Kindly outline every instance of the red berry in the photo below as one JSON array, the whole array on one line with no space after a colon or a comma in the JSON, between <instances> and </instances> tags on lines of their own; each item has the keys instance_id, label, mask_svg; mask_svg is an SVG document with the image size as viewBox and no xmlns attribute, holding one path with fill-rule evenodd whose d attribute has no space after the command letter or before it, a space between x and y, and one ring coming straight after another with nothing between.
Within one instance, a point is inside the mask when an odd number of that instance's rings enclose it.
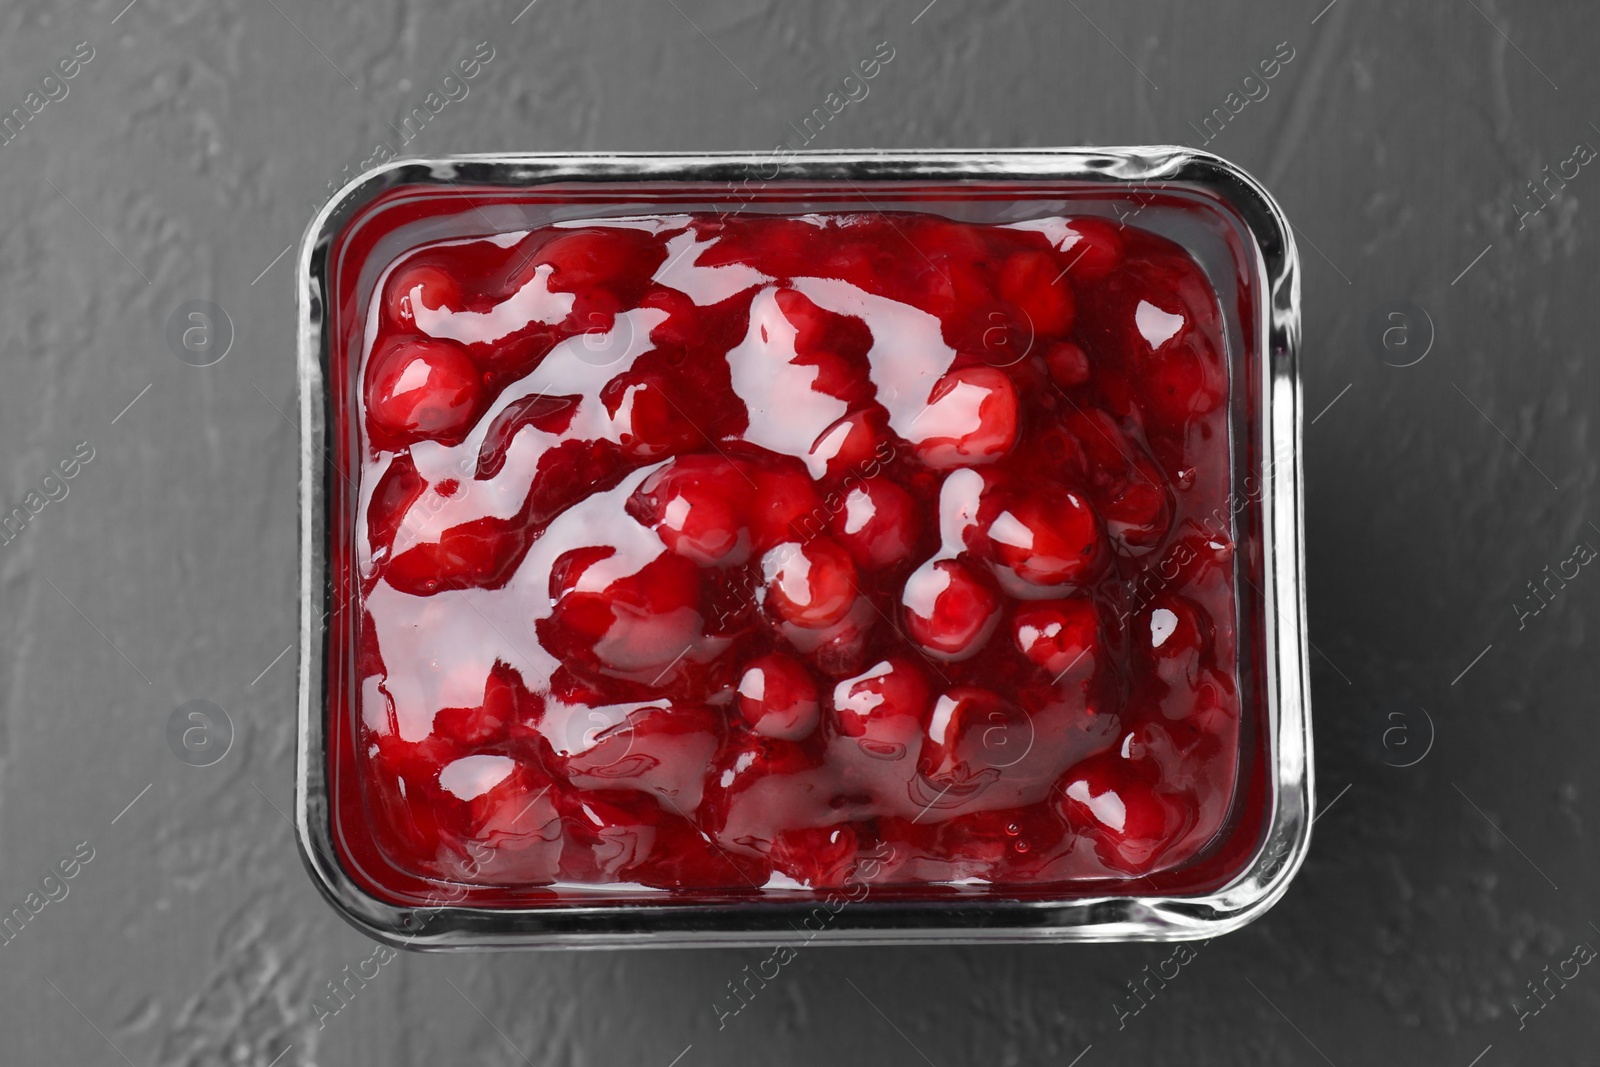
<instances>
[{"instance_id":1,"label":"red berry","mask_svg":"<svg viewBox=\"0 0 1600 1067\"><path fill-rule=\"evenodd\" d=\"M1014 446L1018 431L1018 397L1009 377L1002 370L984 366L971 366L950 371L931 389L928 404L908 431L922 464L937 470L990 463L1004 456Z\"/></svg>"},{"instance_id":2,"label":"red berry","mask_svg":"<svg viewBox=\"0 0 1600 1067\"><path fill-rule=\"evenodd\" d=\"M735 854L768 856L779 833L837 820L837 814L826 805L828 772L820 766L815 750L803 744L746 733L735 736L718 756L706 776L706 794L697 819L721 847Z\"/></svg>"},{"instance_id":3,"label":"red berry","mask_svg":"<svg viewBox=\"0 0 1600 1067\"><path fill-rule=\"evenodd\" d=\"M799 662L781 653L770 653L749 662L738 684L739 709L753 731L764 736L786 740L797 740L810 734L816 727L819 717L817 686L811 676Z\"/></svg>"},{"instance_id":4,"label":"red berry","mask_svg":"<svg viewBox=\"0 0 1600 1067\"><path fill-rule=\"evenodd\" d=\"M1124 254L1120 223L1097 217L1080 217L1071 220L1070 229L1073 233L1062 245L1059 254L1069 278L1079 284L1099 282L1120 264Z\"/></svg>"},{"instance_id":5,"label":"red berry","mask_svg":"<svg viewBox=\"0 0 1600 1067\"><path fill-rule=\"evenodd\" d=\"M444 269L428 264L418 264L400 268L391 274L385 287L384 309L388 319L402 330L417 330L416 313L418 306L430 311L455 310L461 306L461 294L459 285L454 277Z\"/></svg>"},{"instance_id":6,"label":"red berry","mask_svg":"<svg viewBox=\"0 0 1600 1067\"><path fill-rule=\"evenodd\" d=\"M1165 347L1152 358L1152 367L1144 386L1147 403L1157 418L1173 426L1182 426L1193 417L1210 412L1220 404L1226 395L1226 376L1218 360L1193 341L1186 341Z\"/></svg>"},{"instance_id":7,"label":"red berry","mask_svg":"<svg viewBox=\"0 0 1600 1067\"><path fill-rule=\"evenodd\" d=\"M1129 699L1129 717L1142 719L1144 728L1162 728L1169 732L1177 749L1191 761L1172 772L1187 782L1196 777L1209 781L1221 777L1228 760L1236 760L1238 752L1239 704L1237 687L1230 674L1211 666L1201 666L1192 674L1176 674L1171 682L1140 679Z\"/></svg>"},{"instance_id":8,"label":"red berry","mask_svg":"<svg viewBox=\"0 0 1600 1067\"><path fill-rule=\"evenodd\" d=\"M1025 710L988 689L969 685L953 687L934 701L919 762L921 772L941 785L951 784L959 796L963 785L971 786L973 796L1001 771L1015 766L1027 757L1035 742L1034 725Z\"/></svg>"},{"instance_id":9,"label":"red berry","mask_svg":"<svg viewBox=\"0 0 1600 1067\"><path fill-rule=\"evenodd\" d=\"M722 892L730 889L748 891L763 887L771 876L771 862L756 849L737 847L734 843L713 841L703 827L669 810L658 827L654 846L647 860L629 869L627 880L676 892L699 889Z\"/></svg>"},{"instance_id":10,"label":"red berry","mask_svg":"<svg viewBox=\"0 0 1600 1067\"><path fill-rule=\"evenodd\" d=\"M989 279L976 263L957 253L950 255L935 254L908 294L909 299L939 318L946 343L961 351L985 353L994 363L1004 363L1018 357L1009 348L1016 323L1007 307L1000 302ZM985 257L988 253L980 248L973 256Z\"/></svg>"},{"instance_id":11,"label":"red berry","mask_svg":"<svg viewBox=\"0 0 1600 1067\"><path fill-rule=\"evenodd\" d=\"M1097 854L1108 867L1127 874L1147 873L1156 863L1165 849L1187 829L1184 804L1179 797L1162 795L1153 782L1154 771L1145 767L1150 762L1125 758L1115 749L1083 760L1062 777L1057 788L1059 810L1068 823L1095 841Z\"/></svg>"},{"instance_id":12,"label":"red berry","mask_svg":"<svg viewBox=\"0 0 1600 1067\"><path fill-rule=\"evenodd\" d=\"M655 530L669 550L705 567L737 564L748 556L751 538L745 521L751 500L752 481L741 467L718 455L680 456L650 475L627 502L627 510L637 521Z\"/></svg>"},{"instance_id":13,"label":"red berry","mask_svg":"<svg viewBox=\"0 0 1600 1067\"><path fill-rule=\"evenodd\" d=\"M859 567L869 569L888 567L907 560L916 548L919 535L920 519L915 499L901 486L883 477L868 479L845 492L830 523L830 535L850 552Z\"/></svg>"},{"instance_id":14,"label":"red berry","mask_svg":"<svg viewBox=\"0 0 1600 1067\"><path fill-rule=\"evenodd\" d=\"M663 812L654 800L642 794L607 790L585 790L557 795L557 806L561 813L563 839L559 877L563 882L606 883L632 880L627 872L646 862L656 851Z\"/></svg>"},{"instance_id":15,"label":"red berry","mask_svg":"<svg viewBox=\"0 0 1600 1067\"><path fill-rule=\"evenodd\" d=\"M857 676L840 681L834 688L832 702L837 730L844 736L857 739L861 749L878 758L898 758L915 749L924 726L929 704L929 688L922 671L907 659L894 658L880 662Z\"/></svg>"},{"instance_id":16,"label":"red berry","mask_svg":"<svg viewBox=\"0 0 1600 1067\"><path fill-rule=\"evenodd\" d=\"M1011 255L1001 268L999 279L999 296L1020 308L1030 325L1034 336L1064 336L1072 326L1075 308L1072 290L1054 256L1045 251L1023 251Z\"/></svg>"},{"instance_id":17,"label":"red berry","mask_svg":"<svg viewBox=\"0 0 1600 1067\"><path fill-rule=\"evenodd\" d=\"M821 433L811 447L809 461L820 476L833 479L860 478L872 475L894 452L889 436L886 417L880 408L859 409L844 416Z\"/></svg>"},{"instance_id":18,"label":"red berry","mask_svg":"<svg viewBox=\"0 0 1600 1067\"><path fill-rule=\"evenodd\" d=\"M1060 415L1062 432L1069 432L1080 453L1066 479L1069 483L1084 484L1105 525L1114 548L1123 555L1139 555L1163 542L1172 524L1171 496L1166 477L1148 453L1135 425L1125 426L1102 411L1075 408Z\"/></svg>"},{"instance_id":19,"label":"red berry","mask_svg":"<svg viewBox=\"0 0 1600 1067\"><path fill-rule=\"evenodd\" d=\"M438 777L441 768L462 754L460 744L434 735L415 743L405 741L393 732L377 733L366 756L370 762L363 772L372 775L376 803L373 807L376 831L397 856L409 857L420 873L431 875L439 873L444 810L439 794Z\"/></svg>"},{"instance_id":20,"label":"red berry","mask_svg":"<svg viewBox=\"0 0 1600 1067\"><path fill-rule=\"evenodd\" d=\"M987 262L993 253L978 232L969 227L946 218L916 217L909 230L909 239L917 251L893 273L907 275L906 298L945 320L947 333L951 324L961 320L978 321L987 326L988 320L980 315L974 319L974 310L991 308L995 302L992 286L979 265Z\"/></svg>"},{"instance_id":21,"label":"red berry","mask_svg":"<svg viewBox=\"0 0 1600 1067\"><path fill-rule=\"evenodd\" d=\"M1045 357L1051 379L1061 388L1071 388L1082 384L1089 379L1091 371L1090 363L1087 355L1079 345L1069 342L1059 342L1050 346Z\"/></svg>"},{"instance_id":22,"label":"red berry","mask_svg":"<svg viewBox=\"0 0 1600 1067\"><path fill-rule=\"evenodd\" d=\"M663 685L688 664L703 660L715 647L703 645L704 619L700 612L700 583L698 567L683 557L665 552L635 572L614 577L610 564L596 559L580 564L575 573L559 557L552 571L552 609L549 617L536 621L540 641L554 654L614 676ZM557 588L554 579L559 574L566 575L566 589Z\"/></svg>"},{"instance_id":23,"label":"red berry","mask_svg":"<svg viewBox=\"0 0 1600 1067\"><path fill-rule=\"evenodd\" d=\"M847 552L833 541L818 538L807 542L785 542L770 550L762 560L762 570L767 583L766 603L779 618L806 628L824 628L842 620L856 599L856 569Z\"/></svg>"},{"instance_id":24,"label":"red berry","mask_svg":"<svg viewBox=\"0 0 1600 1067\"><path fill-rule=\"evenodd\" d=\"M1211 625L1192 602L1182 596L1163 596L1146 612L1141 613L1133 633L1135 647L1144 653L1157 677L1172 686L1194 686L1204 660L1209 658Z\"/></svg>"},{"instance_id":25,"label":"red berry","mask_svg":"<svg viewBox=\"0 0 1600 1067\"><path fill-rule=\"evenodd\" d=\"M478 415L482 402L480 374L462 347L450 341L404 337L375 350L369 362L365 398L368 420L374 434L400 445L431 438L451 445L463 439Z\"/></svg>"},{"instance_id":26,"label":"red berry","mask_svg":"<svg viewBox=\"0 0 1600 1067\"><path fill-rule=\"evenodd\" d=\"M784 542L807 538L806 530L821 509L821 502L814 484L801 464L791 460L787 462L774 462L757 468L750 473L754 485L749 520L756 551L764 551Z\"/></svg>"},{"instance_id":27,"label":"red berry","mask_svg":"<svg viewBox=\"0 0 1600 1067\"><path fill-rule=\"evenodd\" d=\"M1024 489L1014 489L997 494L981 508L983 550L992 563L994 573L1011 594L1033 600L1063 587L1079 587L1096 577L1107 559L1097 517L1077 493L1050 485Z\"/></svg>"},{"instance_id":28,"label":"red berry","mask_svg":"<svg viewBox=\"0 0 1600 1067\"><path fill-rule=\"evenodd\" d=\"M1125 488L1100 506L1107 532L1119 550L1132 554L1159 544L1170 527L1171 512L1167 493L1156 480L1145 475L1128 482Z\"/></svg>"},{"instance_id":29,"label":"red berry","mask_svg":"<svg viewBox=\"0 0 1600 1067\"><path fill-rule=\"evenodd\" d=\"M994 593L968 568L955 560L945 559L926 562L907 579L901 597L908 634L929 655L948 661L965 661L981 651L998 622L998 602Z\"/></svg>"},{"instance_id":30,"label":"red berry","mask_svg":"<svg viewBox=\"0 0 1600 1067\"><path fill-rule=\"evenodd\" d=\"M1076 681L1091 676L1102 652L1102 640L1098 616L1092 603L1086 597L1062 600L1040 601L1019 607L1012 621L1013 638L1019 650L1056 682L1069 675Z\"/></svg>"},{"instance_id":31,"label":"red berry","mask_svg":"<svg viewBox=\"0 0 1600 1067\"><path fill-rule=\"evenodd\" d=\"M838 678L855 673L862 667L875 626L881 617L870 599L858 597L845 617L833 625L820 629L809 629L789 623L780 624L778 632L796 651L803 654L807 663L818 673L828 678Z\"/></svg>"},{"instance_id":32,"label":"red berry","mask_svg":"<svg viewBox=\"0 0 1600 1067\"><path fill-rule=\"evenodd\" d=\"M1233 563L1235 547L1227 532L1217 532L1176 537L1169 548L1160 555L1155 574L1165 582L1156 588L1185 589L1194 592L1208 587L1229 586L1233 583Z\"/></svg>"},{"instance_id":33,"label":"red berry","mask_svg":"<svg viewBox=\"0 0 1600 1067\"><path fill-rule=\"evenodd\" d=\"M1096 379L1109 409L1119 415L1128 414L1135 403L1146 415L1148 429L1169 434L1182 432L1192 418L1215 410L1226 396L1227 384L1216 297L1197 264L1185 254L1167 251L1134 260L1105 282L1101 298L1085 308L1085 321L1077 330L1095 358Z\"/></svg>"}]
</instances>

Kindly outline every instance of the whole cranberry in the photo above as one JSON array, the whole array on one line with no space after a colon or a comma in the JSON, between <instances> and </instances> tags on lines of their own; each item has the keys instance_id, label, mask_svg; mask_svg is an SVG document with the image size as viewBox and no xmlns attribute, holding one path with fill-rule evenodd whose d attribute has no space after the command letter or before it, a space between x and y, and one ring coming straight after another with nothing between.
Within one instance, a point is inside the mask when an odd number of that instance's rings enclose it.
<instances>
[{"instance_id":1,"label":"whole cranberry","mask_svg":"<svg viewBox=\"0 0 1600 1067\"><path fill-rule=\"evenodd\" d=\"M1210 412L1222 403L1227 391L1226 372L1220 361L1203 342L1191 338L1164 347L1150 357L1150 370L1143 383L1147 406L1155 417L1172 426L1182 426L1195 416Z\"/></svg>"},{"instance_id":2,"label":"whole cranberry","mask_svg":"<svg viewBox=\"0 0 1600 1067\"><path fill-rule=\"evenodd\" d=\"M918 540L920 520L917 504L909 492L888 478L878 477L867 480L845 492L830 523L831 536L848 550L858 566L867 569L884 568L906 561L915 549Z\"/></svg>"},{"instance_id":3,"label":"whole cranberry","mask_svg":"<svg viewBox=\"0 0 1600 1067\"><path fill-rule=\"evenodd\" d=\"M770 653L749 662L738 684L739 709L755 734L786 740L798 740L815 730L819 717L817 686L810 674L798 661L782 653Z\"/></svg>"},{"instance_id":4,"label":"whole cranberry","mask_svg":"<svg viewBox=\"0 0 1600 1067\"><path fill-rule=\"evenodd\" d=\"M928 654L942 660L957 662L968 659L980 652L998 622L998 602L995 593L968 568L957 560L943 559L926 562L907 578L901 597L908 634Z\"/></svg>"},{"instance_id":5,"label":"whole cranberry","mask_svg":"<svg viewBox=\"0 0 1600 1067\"><path fill-rule=\"evenodd\" d=\"M1080 494L1057 486L1047 485L1027 489L1013 488L993 495L980 509L982 550L1005 589L1018 597L1035 599L1051 596L1051 591L1081 587L1098 575L1108 559L1098 518Z\"/></svg>"},{"instance_id":6,"label":"whole cranberry","mask_svg":"<svg viewBox=\"0 0 1600 1067\"><path fill-rule=\"evenodd\" d=\"M810 448L811 469L820 471L819 477L837 479L869 477L884 462L894 454L886 415L880 407L859 408L845 415L822 432Z\"/></svg>"},{"instance_id":7,"label":"whole cranberry","mask_svg":"<svg viewBox=\"0 0 1600 1067\"><path fill-rule=\"evenodd\" d=\"M1010 256L1001 267L999 279L999 295L1022 310L1036 337L1045 336L1061 337L1067 334L1073 323L1075 308L1072 290L1054 256L1046 251L1021 251Z\"/></svg>"},{"instance_id":8,"label":"whole cranberry","mask_svg":"<svg viewBox=\"0 0 1600 1067\"><path fill-rule=\"evenodd\" d=\"M923 730L929 705L930 690L921 669L906 658L894 657L880 662L858 675L838 682L833 691L832 705L836 728L841 735L856 739L861 749L871 755L886 759L898 758L913 750Z\"/></svg>"},{"instance_id":9,"label":"whole cranberry","mask_svg":"<svg viewBox=\"0 0 1600 1067\"><path fill-rule=\"evenodd\" d=\"M1153 683L1147 679L1136 686L1128 701L1131 716L1141 717L1147 724L1159 723L1169 730L1176 745L1185 753L1198 758L1184 772L1210 777L1238 754L1239 704L1237 684L1227 673L1210 666L1202 666L1191 677L1181 676L1171 683Z\"/></svg>"},{"instance_id":10,"label":"whole cranberry","mask_svg":"<svg viewBox=\"0 0 1600 1067\"><path fill-rule=\"evenodd\" d=\"M1069 227L1073 234L1062 245L1059 253L1068 277L1075 283L1093 283L1104 279L1122 262L1124 245L1120 232L1123 225L1104 218L1085 216L1072 219Z\"/></svg>"},{"instance_id":11,"label":"whole cranberry","mask_svg":"<svg viewBox=\"0 0 1600 1067\"><path fill-rule=\"evenodd\" d=\"M815 750L806 743L770 738L747 732L737 732L729 740L706 772L706 793L696 819L721 847L735 853L767 853L778 834L785 830L813 826L836 817L826 803L828 792L823 786L830 773L821 765Z\"/></svg>"},{"instance_id":12,"label":"whole cranberry","mask_svg":"<svg viewBox=\"0 0 1600 1067\"><path fill-rule=\"evenodd\" d=\"M749 471L753 484L749 523L756 551L764 552L783 542L806 539L820 527L821 502L815 486L802 464L787 457L773 457Z\"/></svg>"},{"instance_id":13,"label":"whole cranberry","mask_svg":"<svg viewBox=\"0 0 1600 1067\"><path fill-rule=\"evenodd\" d=\"M1146 612L1142 612L1133 633L1135 646L1147 659L1155 675L1171 686L1193 687L1204 663L1209 659L1212 623L1191 600L1181 596L1166 595L1157 598Z\"/></svg>"},{"instance_id":14,"label":"whole cranberry","mask_svg":"<svg viewBox=\"0 0 1600 1067\"><path fill-rule=\"evenodd\" d=\"M941 784L965 784L980 776L991 779L999 771L1018 765L1032 750L1035 740L1033 721L1021 707L988 689L970 685L953 686L934 701L919 761L921 773Z\"/></svg>"},{"instance_id":15,"label":"whole cranberry","mask_svg":"<svg viewBox=\"0 0 1600 1067\"><path fill-rule=\"evenodd\" d=\"M1164 252L1137 257L1108 278L1097 301L1084 307L1086 321L1078 331L1095 355L1095 378L1107 409L1122 417L1136 409L1143 413L1146 428L1153 436L1181 434L1196 416L1215 410L1226 396L1227 384L1216 297L1199 266L1185 254Z\"/></svg>"},{"instance_id":16,"label":"whole cranberry","mask_svg":"<svg viewBox=\"0 0 1600 1067\"><path fill-rule=\"evenodd\" d=\"M430 311L453 310L461 307L461 292L459 284L453 275L440 267L424 263L419 263L399 268L391 274L385 286L384 307L387 318L402 330L417 330L416 311L419 307Z\"/></svg>"},{"instance_id":17,"label":"whole cranberry","mask_svg":"<svg viewBox=\"0 0 1600 1067\"><path fill-rule=\"evenodd\" d=\"M1053 681L1059 681L1070 673L1074 680L1086 679L1093 673L1102 644L1100 624L1094 605L1086 598L1078 598L1034 602L1019 607L1012 619L1012 634L1017 647L1030 660L1050 675Z\"/></svg>"},{"instance_id":18,"label":"whole cranberry","mask_svg":"<svg viewBox=\"0 0 1600 1067\"><path fill-rule=\"evenodd\" d=\"M826 628L843 619L854 603L857 595L855 566L847 552L832 540L820 538L805 542L786 542L773 548L763 557L762 568L766 583L766 603L780 619L808 629Z\"/></svg>"},{"instance_id":19,"label":"whole cranberry","mask_svg":"<svg viewBox=\"0 0 1600 1067\"><path fill-rule=\"evenodd\" d=\"M701 590L699 569L689 560L666 551L634 572L616 576L597 564L611 556L607 545L596 549L579 549L562 555L552 567L551 594L553 606L548 617L537 620L536 629L542 644L557 656L616 677L643 681L654 686L666 683L688 663L702 661L715 652L717 645L704 637L705 620L700 612Z\"/></svg>"},{"instance_id":20,"label":"whole cranberry","mask_svg":"<svg viewBox=\"0 0 1600 1067\"><path fill-rule=\"evenodd\" d=\"M965 259L965 255L985 256L989 254L978 242L976 252L935 253L918 273L907 295L910 300L939 318L945 340L959 350L985 353L997 364L1016 358L1008 348L1014 339L1011 328L1014 323L994 291L991 281L973 260Z\"/></svg>"},{"instance_id":21,"label":"whole cranberry","mask_svg":"<svg viewBox=\"0 0 1600 1067\"><path fill-rule=\"evenodd\" d=\"M1063 341L1050 346L1045 355L1046 362L1051 379L1061 388L1072 388L1088 381L1091 373L1091 367L1089 359L1082 347L1071 342Z\"/></svg>"},{"instance_id":22,"label":"whole cranberry","mask_svg":"<svg viewBox=\"0 0 1600 1067\"><path fill-rule=\"evenodd\" d=\"M1003 370L987 366L972 366L951 370L932 387L927 405L909 429L917 457L925 466L941 470L992 463L1007 454L1016 442L1018 431L1018 396L1010 378Z\"/></svg>"},{"instance_id":23,"label":"whole cranberry","mask_svg":"<svg viewBox=\"0 0 1600 1067\"><path fill-rule=\"evenodd\" d=\"M368 365L365 398L368 420L373 432L399 445L431 438L450 445L461 442L480 412L482 379L466 351L454 342L405 336L376 348Z\"/></svg>"},{"instance_id":24,"label":"whole cranberry","mask_svg":"<svg viewBox=\"0 0 1600 1067\"><path fill-rule=\"evenodd\" d=\"M1159 557L1157 575L1166 580L1164 588L1194 590L1232 584L1235 546L1227 531L1218 531L1180 536Z\"/></svg>"},{"instance_id":25,"label":"whole cranberry","mask_svg":"<svg viewBox=\"0 0 1600 1067\"><path fill-rule=\"evenodd\" d=\"M777 632L789 645L817 674L827 679L836 679L858 673L867 661L868 648L883 617L870 598L859 596L841 621L820 629L808 628L785 622L778 625Z\"/></svg>"},{"instance_id":26,"label":"whole cranberry","mask_svg":"<svg viewBox=\"0 0 1600 1067\"><path fill-rule=\"evenodd\" d=\"M1068 771L1057 784L1058 808L1069 824L1094 840L1097 854L1108 867L1127 874L1143 874L1152 869L1165 849L1187 829L1186 805L1182 797L1159 790L1152 771L1145 768L1151 761L1125 758L1116 749L1087 758Z\"/></svg>"},{"instance_id":27,"label":"whole cranberry","mask_svg":"<svg viewBox=\"0 0 1600 1067\"><path fill-rule=\"evenodd\" d=\"M1170 528L1172 516L1168 493L1155 478L1147 474L1137 475L1112 497L1100 504L1108 535L1118 550L1129 555L1141 554L1159 544Z\"/></svg>"},{"instance_id":28,"label":"whole cranberry","mask_svg":"<svg viewBox=\"0 0 1600 1067\"><path fill-rule=\"evenodd\" d=\"M751 505L753 484L745 469L716 453L679 456L648 476L626 503L627 512L642 524L653 528L669 550L702 566L724 566L740 563L749 555L751 536L745 521Z\"/></svg>"}]
</instances>

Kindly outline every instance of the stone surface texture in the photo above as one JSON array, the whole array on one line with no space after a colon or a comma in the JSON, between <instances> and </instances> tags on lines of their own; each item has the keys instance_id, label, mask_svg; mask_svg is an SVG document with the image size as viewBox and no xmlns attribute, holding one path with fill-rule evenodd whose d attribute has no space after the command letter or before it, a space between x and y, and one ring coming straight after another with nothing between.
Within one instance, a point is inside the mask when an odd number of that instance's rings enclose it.
<instances>
[{"instance_id":1,"label":"stone surface texture","mask_svg":"<svg viewBox=\"0 0 1600 1067\"><path fill-rule=\"evenodd\" d=\"M0 147L0 504L13 508L83 442L94 456L0 553L0 913L23 904L83 841L94 856L0 952L0 1063L11 1064L344 1065L1081 1064L1499 1064L1592 1062L1600 1010L1600 968L1566 964L1578 944L1600 945L1595 624L1600 621L1600 570L1585 568L1545 603L1529 593L1583 541L1600 548L1595 508L1600 167L1568 162L1600 141L1595 4L1425 1L964 3L480 2L104 0L68 5L22 0L0 9L0 114L22 107L29 120ZM806 949L739 1014L720 1020L713 1004L770 949L401 956L332 1014L315 1003L374 948L323 904L299 864L291 830L297 529L293 255L285 255L325 196L484 40L495 56L405 151L772 149L884 41L895 58L812 142L813 147L959 147L1195 143L1214 108L1229 118L1207 145L1261 177L1295 222L1303 260L1309 598L1320 803L1312 854L1284 902L1254 926L1205 945L1141 1008L1128 988L1174 954L1171 945ZM178 761L166 741L169 717L190 700L213 701L234 724L232 749L208 768ZM191 299L220 304L232 322L232 348L209 368L182 362L168 343L168 319ZM70 81L39 85L83 41L93 54ZM1271 81L1245 80L1263 61L1293 51ZM1578 967L1537 1001L1527 984Z\"/></svg>"}]
</instances>

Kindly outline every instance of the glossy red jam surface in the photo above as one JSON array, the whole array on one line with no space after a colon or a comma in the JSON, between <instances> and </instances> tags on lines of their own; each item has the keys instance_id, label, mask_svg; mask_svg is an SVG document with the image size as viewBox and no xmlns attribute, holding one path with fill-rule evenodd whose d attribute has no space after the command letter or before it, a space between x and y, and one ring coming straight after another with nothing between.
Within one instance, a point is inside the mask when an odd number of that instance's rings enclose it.
<instances>
[{"instance_id":1,"label":"glossy red jam surface","mask_svg":"<svg viewBox=\"0 0 1600 1067\"><path fill-rule=\"evenodd\" d=\"M342 549L345 701L331 709L366 816L357 853L421 884L468 886L476 903L520 903L600 887L707 892L833 886L850 876L911 895L952 882L1020 893L1046 884L1153 892L1231 826L1241 779L1241 694L1230 509L1229 379L1220 306L1203 270L1171 241L1087 214L1006 225L962 223L932 213L829 213L804 216L666 214L422 243L389 262L333 364L349 386L335 413L350 450Z\"/></svg>"}]
</instances>

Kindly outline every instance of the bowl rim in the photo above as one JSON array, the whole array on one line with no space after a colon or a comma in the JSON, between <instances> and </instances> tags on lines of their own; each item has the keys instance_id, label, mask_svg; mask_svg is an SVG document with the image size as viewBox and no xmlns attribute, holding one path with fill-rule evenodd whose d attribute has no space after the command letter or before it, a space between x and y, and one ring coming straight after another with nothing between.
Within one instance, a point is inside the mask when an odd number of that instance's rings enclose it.
<instances>
[{"instance_id":1,"label":"bowl rim","mask_svg":"<svg viewBox=\"0 0 1600 1067\"><path fill-rule=\"evenodd\" d=\"M944 899L922 902L867 900L831 909L829 921L801 941L839 944L1172 941L1207 938L1239 928L1261 915L1283 896L1309 848L1314 790L1304 572L1301 435L1299 263L1291 225L1271 195L1249 173L1216 155L1186 146L1159 146L974 150L826 150L777 153L516 153L392 159L351 179L316 213L299 244L297 266L300 486L298 716L294 822L300 855L316 886L342 916L368 936L393 946L434 950L467 948L763 945L796 940L796 931L838 892L736 905L638 901L533 908L401 907L372 896L343 867L334 844L326 758L326 628L319 625L331 597L326 478L332 467L325 373L332 341L326 328L330 250L346 223L374 199L399 186L477 184L530 188L558 182L759 182L767 186L822 181L1005 181L1157 186L1202 191L1229 207L1254 242L1260 382L1261 486L1265 720L1268 730L1270 813L1256 853L1238 875L1215 892L1186 896L1103 896L1058 900Z\"/></svg>"}]
</instances>

